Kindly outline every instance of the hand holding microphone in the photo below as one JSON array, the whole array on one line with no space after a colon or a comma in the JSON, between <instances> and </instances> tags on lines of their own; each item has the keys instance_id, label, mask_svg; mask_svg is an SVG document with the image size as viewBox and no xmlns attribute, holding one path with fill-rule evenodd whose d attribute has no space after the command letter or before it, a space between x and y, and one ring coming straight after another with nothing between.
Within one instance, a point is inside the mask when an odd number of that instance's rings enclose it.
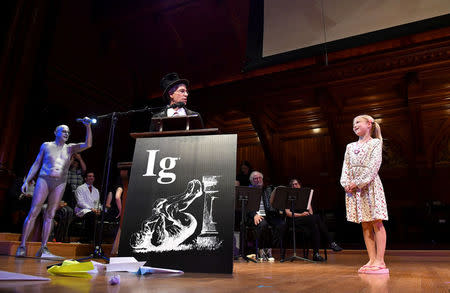
<instances>
[{"instance_id":1,"label":"hand holding microphone","mask_svg":"<svg viewBox=\"0 0 450 293\"><path fill-rule=\"evenodd\" d=\"M97 119L93 118L86 117L82 118L77 118L76 121L79 122L83 123L85 125L95 124L97 123Z\"/></svg>"}]
</instances>

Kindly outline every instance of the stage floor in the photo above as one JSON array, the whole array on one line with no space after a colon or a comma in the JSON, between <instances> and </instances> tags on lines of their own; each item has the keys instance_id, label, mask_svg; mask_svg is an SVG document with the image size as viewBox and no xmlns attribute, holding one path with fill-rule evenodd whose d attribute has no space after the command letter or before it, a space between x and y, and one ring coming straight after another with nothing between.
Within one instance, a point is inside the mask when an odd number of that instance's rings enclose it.
<instances>
[{"instance_id":1,"label":"stage floor","mask_svg":"<svg viewBox=\"0 0 450 293\"><path fill-rule=\"evenodd\" d=\"M148 275L139 277L130 273L118 273L121 278L121 283L115 286L107 285L111 274L96 275L91 279L51 276L46 272L46 266L55 262L32 259L17 259L11 256L0 256L0 270L49 277L51 281L35 282L21 282L0 281L0 292L138 292L289 292L419 292L450 292L450 251L446 250L425 251L421 250L387 251L386 262L390 270L390 275L370 275L358 274L357 269L367 260L364 251L352 250L347 250L340 253L330 253L326 263L315 264L298 261L286 263L248 263L241 261L235 261L233 275L227 275L186 273L178 276L163 275Z\"/></svg>"}]
</instances>

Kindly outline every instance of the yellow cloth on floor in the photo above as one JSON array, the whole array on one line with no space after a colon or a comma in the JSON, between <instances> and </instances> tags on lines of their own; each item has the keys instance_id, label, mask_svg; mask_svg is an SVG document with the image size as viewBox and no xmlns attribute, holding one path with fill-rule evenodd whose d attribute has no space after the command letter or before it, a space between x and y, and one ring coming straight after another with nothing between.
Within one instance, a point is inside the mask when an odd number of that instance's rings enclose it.
<instances>
[{"instance_id":1,"label":"yellow cloth on floor","mask_svg":"<svg viewBox=\"0 0 450 293\"><path fill-rule=\"evenodd\" d=\"M87 262L81 262L70 260L65 260L62 264L61 266L55 265L48 269L48 273L52 275L68 276L84 278L92 278L92 276L88 273L87 272L94 269L94 266L91 261Z\"/></svg>"}]
</instances>

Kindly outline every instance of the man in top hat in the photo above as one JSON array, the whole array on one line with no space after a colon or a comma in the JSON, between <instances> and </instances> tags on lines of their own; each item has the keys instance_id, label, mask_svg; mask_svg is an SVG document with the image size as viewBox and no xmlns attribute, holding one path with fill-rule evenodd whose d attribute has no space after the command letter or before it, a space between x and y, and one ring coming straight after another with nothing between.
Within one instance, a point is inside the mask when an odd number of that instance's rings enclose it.
<instances>
[{"instance_id":1,"label":"man in top hat","mask_svg":"<svg viewBox=\"0 0 450 293\"><path fill-rule=\"evenodd\" d=\"M187 88L189 85L189 81L185 79L180 79L177 73L169 73L162 78L160 82L160 86L163 91L163 97L168 104L168 107L162 111L157 113L153 115L153 118L166 117L171 117L191 115L197 115L201 118L200 114L194 111L187 109L186 106L188 99L188 92ZM152 123L150 127L150 131L157 131L156 126ZM202 127L203 125L203 121L201 121Z\"/></svg>"}]
</instances>

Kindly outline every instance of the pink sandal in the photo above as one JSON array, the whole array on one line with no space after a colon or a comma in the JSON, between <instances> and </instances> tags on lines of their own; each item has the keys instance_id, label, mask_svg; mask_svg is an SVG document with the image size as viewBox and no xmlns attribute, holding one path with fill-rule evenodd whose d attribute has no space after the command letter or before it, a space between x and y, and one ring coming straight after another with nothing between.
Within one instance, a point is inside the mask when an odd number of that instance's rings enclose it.
<instances>
[{"instance_id":1,"label":"pink sandal","mask_svg":"<svg viewBox=\"0 0 450 293\"><path fill-rule=\"evenodd\" d=\"M363 270L362 269L361 273L370 274L389 274L389 269L385 266L368 266ZM359 270L358 272L360 272Z\"/></svg>"},{"instance_id":2,"label":"pink sandal","mask_svg":"<svg viewBox=\"0 0 450 293\"><path fill-rule=\"evenodd\" d=\"M360 267L358 271L358 273L364 273L366 270L371 268L375 266L369 265L365 265L361 267Z\"/></svg>"}]
</instances>

